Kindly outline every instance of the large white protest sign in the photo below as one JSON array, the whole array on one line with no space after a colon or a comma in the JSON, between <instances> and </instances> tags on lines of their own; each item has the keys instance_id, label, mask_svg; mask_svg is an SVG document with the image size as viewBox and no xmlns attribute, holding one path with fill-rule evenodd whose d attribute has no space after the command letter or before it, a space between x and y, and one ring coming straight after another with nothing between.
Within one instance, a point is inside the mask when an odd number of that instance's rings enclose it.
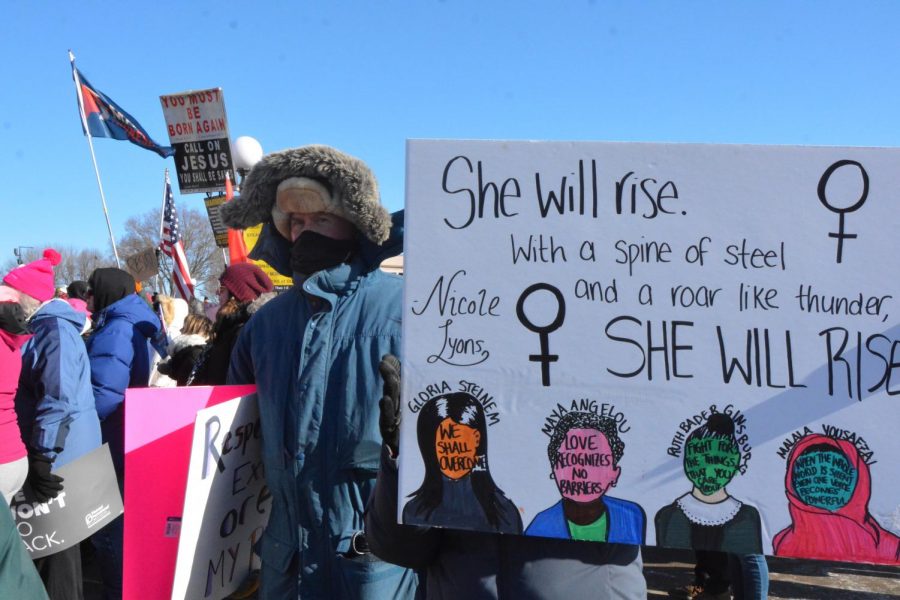
<instances>
[{"instance_id":1,"label":"large white protest sign","mask_svg":"<svg viewBox=\"0 0 900 600\"><path fill-rule=\"evenodd\" d=\"M540 536L896 564L900 529L900 484L895 475L900 446L900 287L896 275L900 258L900 149L603 143L412 141L408 144L405 267L403 414L398 520L409 523Z\"/></svg>"},{"instance_id":2,"label":"large white protest sign","mask_svg":"<svg viewBox=\"0 0 900 600\"><path fill-rule=\"evenodd\" d=\"M179 189L182 194L221 191L225 189L226 172L234 179L233 168L224 99L221 87L203 90L196 90L161 96L160 100L166 122L170 142L175 150L175 160Z\"/></svg>"},{"instance_id":3,"label":"large white protest sign","mask_svg":"<svg viewBox=\"0 0 900 600\"><path fill-rule=\"evenodd\" d=\"M219 600L234 592L244 581L258 560L253 553L253 546L260 537L268 520L271 497L265 482L262 461L257 396L253 394L225 402L197 412L172 595L172 600L197 599Z\"/></svg>"}]
</instances>

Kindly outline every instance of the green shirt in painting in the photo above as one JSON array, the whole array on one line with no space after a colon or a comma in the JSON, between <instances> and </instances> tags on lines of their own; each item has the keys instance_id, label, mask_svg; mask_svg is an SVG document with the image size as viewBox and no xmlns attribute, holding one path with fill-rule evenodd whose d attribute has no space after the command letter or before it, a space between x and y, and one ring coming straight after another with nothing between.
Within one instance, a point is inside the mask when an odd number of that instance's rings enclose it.
<instances>
[{"instance_id":1,"label":"green shirt in painting","mask_svg":"<svg viewBox=\"0 0 900 600\"><path fill-rule=\"evenodd\" d=\"M568 529L572 540L593 541L605 542L608 535L608 525L606 512L597 520L587 525L579 525L567 520Z\"/></svg>"}]
</instances>

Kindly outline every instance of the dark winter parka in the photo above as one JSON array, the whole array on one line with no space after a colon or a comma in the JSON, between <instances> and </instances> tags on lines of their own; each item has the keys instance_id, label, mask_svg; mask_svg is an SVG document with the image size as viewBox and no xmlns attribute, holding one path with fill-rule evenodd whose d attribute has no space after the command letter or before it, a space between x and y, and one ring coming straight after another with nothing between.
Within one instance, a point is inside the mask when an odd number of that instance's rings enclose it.
<instances>
[{"instance_id":1,"label":"dark winter parka","mask_svg":"<svg viewBox=\"0 0 900 600\"><path fill-rule=\"evenodd\" d=\"M356 543L363 540L363 511L377 472L380 443L378 423L381 380L377 365L384 354L400 352L402 280L379 270L381 261L402 251L402 214L394 222L380 201L374 176L363 161L326 146L307 146L269 154L257 163L243 182L240 200L223 205L222 219L232 228L265 223L254 252L282 274L291 275L291 213L333 213L350 222L358 232L359 246L351 259L295 276L293 287L267 304L245 325L233 354L229 383L257 383L265 474L272 495L271 518L261 541L260 599L411 599L415 593L417 579L414 572L379 560ZM278 189L286 181L308 192L279 206Z\"/></svg>"},{"instance_id":2,"label":"dark winter parka","mask_svg":"<svg viewBox=\"0 0 900 600\"><path fill-rule=\"evenodd\" d=\"M223 317L217 321L214 330L215 336L213 340L204 350L203 356L199 360L201 361L191 385L222 385L226 383L230 363L233 350L243 327L260 308L277 295L273 293L265 293L252 302L241 304L236 312Z\"/></svg>"},{"instance_id":3,"label":"dark winter parka","mask_svg":"<svg viewBox=\"0 0 900 600\"><path fill-rule=\"evenodd\" d=\"M258 387L266 476L273 500L271 517L260 547L267 587L277 589L274 580L300 577L300 595L304 598L350 598L368 588L368 597L410 598L416 584L414 573L386 563L346 558L353 536L364 529L363 514L379 464L378 401L382 384L377 368L382 355L400 353L402 280L377 269L382 259L398 254L402 246L402 215L398 216L397 237L380 248L364 243L361 253L351 262L319 272L304 281L296 278L294 287L268 303L246 324L233 354L229 383L256 383Z\"/></svg>"},{"instance_id":4,"label":"dark winter parka","mask_svg":"<svg viewBox=\"0 0 900 600\"><path fill-rule=\"evenodd\" d=\"M197 369L206 356L208 347L207 338L201 335L193 334L186 335L182 334L174 339L168 348L169 358L159 363L158 368L160 373L167 376L176 381L177 387L186 386L193 382L192 375L196 376Z\"/></svg>"}]
</instances>

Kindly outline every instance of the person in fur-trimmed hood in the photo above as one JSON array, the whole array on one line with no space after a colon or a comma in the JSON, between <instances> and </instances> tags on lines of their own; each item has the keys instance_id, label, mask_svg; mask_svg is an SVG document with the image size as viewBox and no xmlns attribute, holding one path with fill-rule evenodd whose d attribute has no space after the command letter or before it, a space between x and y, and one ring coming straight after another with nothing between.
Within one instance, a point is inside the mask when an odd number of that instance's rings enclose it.
<instances>
[{"instance_id":1,"label":"person in fur-trimmed hood","mask_svg":"<svg viewBox=\"0 0 900 600\"><path fill-rule=\"evenodd\" d=\"M177 386L181 387L191 385L208 352L208 344L213 332L213 324L206 316L195 314L189 314L185 319L180 335L174 337L167 349L169 357L159 363L158 369L161 374L173 380Z\"/></svg>"},{"instance_id":2,"label":"person in fur-trimmed hood","mask_svg":"<svg viewBox=\"0 0 900 600\"><path fill-rule=\"evenodd\" d=\"M382 355L399 353L402 287L401 278L379 271L381 261L400 252L402 245L402 213L394 221L380 202L375 176L363 162L327 146L305 146L264 156L244 180L240 196L223 207L222 214L229 227L246 228L263 222L262 234L250 257L263 258L280 273L293 276L294 286L265 305L245 325L232 354L228 383L257 383L266 475L273 501L269 523L261 541L260 599L305 598L413 598L418 582L413 571L383 562L370 553L363 529L363 512L378 469L381 444L378 425L381 383L377 365Z\"/></svg>"},{"instance_id":3,"label":"person in fur-trimmed hood","mask_svg":"<svg viewBox=\"0 0 900 600\"><path fill-rule=\"evenodd\" d=\"M219 298L219 307L213 329L212 341L199 359L198 367L193 374L191 385L224 385L226 381L232 352L242 328L259 308L274 296L272 281L260 267L251 263L237 263L228 266L220 277Z\"/></svg>"}]
</instances>

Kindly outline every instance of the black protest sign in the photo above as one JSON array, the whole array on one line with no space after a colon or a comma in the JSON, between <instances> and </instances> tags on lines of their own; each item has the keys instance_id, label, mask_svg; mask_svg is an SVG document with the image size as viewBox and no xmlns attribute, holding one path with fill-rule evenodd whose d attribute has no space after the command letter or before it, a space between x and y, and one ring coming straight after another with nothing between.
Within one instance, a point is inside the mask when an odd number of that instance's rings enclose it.
<instances>
[{"instance_id":1,"label":"black protest sign","mask_svg":"<svg viewBox=\"0 0 900 600\"><path fill-rule=\"evenodd\" d=\"M95 533L123 513L123 505L108 447L104 445L53 472L63 477L64 488L55 499L43 503L36 501L28 484L13 497L10 507L20 536L33 559L44 557L72 547Z\"/></svg>"},{"instance_id":2,"label":"black protest sign","mask_svg":"<svg viewBox=\"0 0 900 600\"><path fill-rule=\"evenodd\" d=\"M231 152L228 137L210 140L172 144L175 150L176 170L180 193L216 192L225 189L226 173L233 177Z\"/></svg>"},{"instance_id":3,"label":"black protest sign","mask_svg":"<svg viewBox=\"0 0 900 600\"><path fill-rule=\"evenodd\" d=\"M227 200L224 194L205 198L204 201L217 247L224 248L228 248L228 228L221 219L220 208Z\"/></svg>"}]
</instances>

